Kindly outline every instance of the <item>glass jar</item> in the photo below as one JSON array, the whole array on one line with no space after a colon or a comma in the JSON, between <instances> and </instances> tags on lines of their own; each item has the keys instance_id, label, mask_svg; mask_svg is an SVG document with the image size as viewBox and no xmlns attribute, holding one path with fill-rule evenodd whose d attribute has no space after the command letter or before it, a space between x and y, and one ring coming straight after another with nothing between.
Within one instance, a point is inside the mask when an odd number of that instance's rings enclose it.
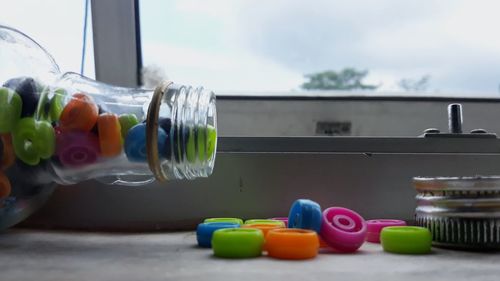
<instances>
[{"instance_id":1,"label":"glass jar","mask_svg":"<svg viewBox=\"0 0 500 281\"><path fill-rule=\"evenodd\" d=\"M0 157L1 161L0 182L0 229L4 229L26 218L46 200L56 184L72 184L90 179L96 179L109 184L136 186L156 180L192 179L209 176L213 170L217 140L215 94L209 90L182 85L166 81L154 89L135 89L112 86L87 78L75 73L61 73L53 58L40 46L26 35L12 28L0 26L0 84Z\"/></svg>"}]
</instances>

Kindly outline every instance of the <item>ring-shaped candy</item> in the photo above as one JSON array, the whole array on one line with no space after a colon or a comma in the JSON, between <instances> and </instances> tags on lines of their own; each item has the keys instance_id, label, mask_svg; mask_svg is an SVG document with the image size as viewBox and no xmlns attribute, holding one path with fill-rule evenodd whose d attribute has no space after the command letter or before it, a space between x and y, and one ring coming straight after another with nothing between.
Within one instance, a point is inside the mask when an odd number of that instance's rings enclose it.
<instances>
[{"instance_id":1,"label":"ring-shaped candy","mask_svg":"<svg viewBox=\"0 0 500 281\"><path fill-rule=\"evenodd\" d=\"M250 220L246 220L244 224L270 224L277 225L285 227L285 225L283 221L268 219L248 219Z\"/></svg>"},{"instance_id":2,"label":"ring-shaped candy","mask_svg":"<svg viewBox=\"0 0 500 281\"><path fill-rule=\"evenodd\" d=\"M136 115L134 114L123 114L119 116L119 120L121 129L121 134L123 139L125 139L129 130L136 125L139 124L139 121Z\"/></svg>"},{"instance_id":3,"label":"ring-shaped candy","mask_svg":"<svg viewBox=\"0 0 500 281\"><path fill-rule=\"evenodd\" d=\"M206 218L204 221L204 223L220 222L231 223L236 223L240 225L244 224L243 223L243 220L239 218L224 218L220 217L222 218Z\"/></svg>"},{"instance_id":4,"label":"ring-shaped candy","mask_svg":"<svg viewBox=\"0 0 500 281\"><path fill-rule=\"evenodd\" d=\"M54 95L51 99L50 102L49 113L50 121L54 122L55 121L59 121L61 115L64 109L64 98L65 98L67 94L65 90L61 88L54 91Z\"/></svg>"},{"instance_id":5,"label":"ring-shaped candy","mask_svg":"<svg viewBox=\"0 0 500 281\"><path fill-rule=\"evenodd\" d=\"M319 204L311 200L307 199L297 199L292 205L289 213L288 222L288 228L295 228L308 229L313 230L319 233L321 229L321 225L322 215L321 208Z\"/></svg>"},{"instance_id":6,"label":"ring-shaped candy","mask_svg":"<svg viewBox=\"0 0 500 281\"><path fill-rule=\"evenodd\" d=\"M381 243L384 251L399 254L426 254L431 251L432 239L431 233L428 229L423 227L403 226L390 226L382 229L380 236Z\"/></svg>"},{"instance_id":7,"label":"ring-shaped candy","mask_svg":"<svg viewBox=\"0 0 500 281\"><path fill-rule=\"evenodd\" d=\"M288 217L273 217L275 218L271 218L269 219L274 220L283 221L283 222L285 225L285 227L288 227Z\"/></svg>"},{"instance_id":8,"label":"ring-shaped candy","mask_svg":"<svg viewBox=\"0 0 500 281\"><path fill-rule=\"evenodd\" d=\"M11 192L11 185L9 180L7 176L1 171L0 172L0 200L5 198L9 196Z\"/></svg>"},{"instance_id":9,"label":"ring-shaped candy","mask_svg":"<svg viewBox=\"0 0 500 281\"><path fill-rule=\"evenodd\" d=\"M127 134L127 137L125 138L124 149L126 154L129 161L136 162L147 162L146 137L146 124L140 123L131 128ZM167 140L167 135L163 129L159 128L158 131L158 151L161 153L165 152L165 147ZM164 156L163 154L160 156Z\"/></svg>"},{"instance_id":10,"label":"ring-shaped candy","mask_svg":"<svg viewBox=\"0 0 500 281\"><path fill-rule=\"evenodd\" d=\"M269 232L270 231L276 229L281 229L286 227L282 225L272 224L245 224L240 227L245 228L249 228L260 229L263 233L264 237L266 237Z\"/></svg>"},{"instance_id":11,"label":"ring-shaped candy","mask_svg":"<svg viewBox=\"0 0 500 281\"><path fill-rule=\"evenodd\" d=\"M367 236L366 241L374 243L380 243L380 232L381 232L383 228L391 226L406 226L406 222L401 220L385 219L373 219L375 220L370 220L366 221L367 225Z\"/></svg>"},{"instance_id":12,"label":"ring-shaped candy","mask_svg":"<svg viewBox=\"0 0 500 281\"><path fill-rule=\"evenodd\" d=\"M17 93L12 90L8 88L0 87L0 133L10 133L14 129L15 125L21 117L22 107L23 103L21 97Z\"/></svg>"},{"instance_id":13,"label":"ring-shaped candy","mask_svg":"<svg viewBox=\"0 0 500 281\"><path fill-rule=\"evenodd\" d=\"M0 137L3 144L2 155L0 163L0 168L1 170L5 170L12 166L14 164L15 160L15 154L12 142L12 138L10 134L0 134Z\"/></svg>"},{"instance_id":14,"label":"ring-shaped candy","mask_svg":"<svg viewBox=\"0 0 500 281\"><path fill-rule=\"evenodd\" d=\"M73 95L71 99L64 108L60 116L60 127L62 131L78 130L80 131L89 132L93 128L97 121L99 112L98 106L96 104L90 96L80 93L78 93Z\"/></svg>"},{"instance_id":15,"label":"ring-shaped candy","mask_svg":"<svg viewBox=\"0 0 500 281\"><path fill-rule=\"evenodd\" d=\"M214 222L210 223L202 223L198 225L196 233L197 235L197 241L199 246L201 247L210 248L211 246L211 242L213 234L216 230L228 228L238 228L240 225L236 223L218 222Z\"/></svg>"},{"instance_id":16,"label":"ring-shaped candy","mask_svg":"<svg viewBox=\"0 0 500 281\"><path fill-rule=\"evenodd\" d=\"M227 228L225 229L219 229L213 233L212 242L212 246L213 252L216 257L229 258L251 258L260 256L262 253L262 249L264 242L264 237L262 231L258 229L246 228Z\"/></svg>"},{"instance_id":17,"label":"ring-shaped candy","mask_svg":"<svg viewBox=\"0 0 500 281\"><path fill-rule=\"evenodd\" d=\"M319 248L319 241L317 233L313 230L297 229L277 229L269 231L266 237L266 248L269 256L274 258L283 259L309 259L317 256Z\"/></svg>"},{"instance_id":18,"label":"ring-shaped candy","mask_svg":"<svg viewBox=\"0 0 500 281\"><path fill-rule=\"evenodd\" d=\"M120 154L122 150L122 145L121 128L119 120L117 114L108 113L104 113L98 116L97 123L100 146L101 155L105 157L112 157L116 156Z\"/></svg>"},{"instance_id":19,"label":"ring-shaped candy","mask_svg":"<svg viewBox=\"0 0 500 281\"><path fill-rule=\"evenodd\" d=\"M39 163L41 159L47 159L54 155L56 143L55 130L49 122L45 121L37 121L31 117L25 117L18 121L12 133L12 142L15 154L20 160L29 165L35 166Z\"/></svg>"},{"instance_id":20,"label":"ring-shaped candy","mask_svg":"<svg viewBox=\"0 0 500 281\"><path fill-rule=\"evenodd\" d=\"M366 239L367 227L365 220L357 213L348 209L340 207L332 207L323 211L323 217L320 235L323 240L332 248L341 252L353 252L360 248ZM354 222L355 226L350 228L351 220ZM349 221L345 220L345 217L350 217ZM339 220L334 218L340 216Z\"/></svg>"},{"instance_id":21,"label":"ring-shaped candy","mask_svg":"<svg viewBox=\"0 0 500 281\"><path fill-rule=\"evenodd\" d=\"M100 153L99 139L93 133L87 132L81 132L76 131L72 132L61 132L57 135L56 140L57 146L56 153L62 165L65 166L74 168L92 164L98 161Z\"/></svg>"}]
</instances>

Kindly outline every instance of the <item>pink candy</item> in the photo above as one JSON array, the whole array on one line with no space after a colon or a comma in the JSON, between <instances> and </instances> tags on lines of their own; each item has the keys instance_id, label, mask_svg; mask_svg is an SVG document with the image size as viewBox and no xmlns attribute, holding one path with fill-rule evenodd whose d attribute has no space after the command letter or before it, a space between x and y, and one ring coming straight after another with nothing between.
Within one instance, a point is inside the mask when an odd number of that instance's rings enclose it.
<instances>
[{"instance_id":1,"label":"pink candy","mask_svg":"<svg viewBox=\"0 0 500 281\"><path fill-rule=\"evenodd\" d=\"M370 220L366 221L367 225L367 236L366 241L374 243L380 243L380 233L384 227L393 226L406 226L406 222L401 220L385 219L376 219L374 220Z\"/></svg>"},{"instance_id":2,"label":"pink candy","mask_svg":"<svg viewBox=\"0 0 500 281\"><path fill-rule=\"evenodd\" d=\"M283 221L285 223L285 227L288 227L288 217L275 217L270 219L275 220Z\"/></svg>"},{"instance_id":3,"label":"pink candy","mask_svg":"<svg viewBox=\"0 0 500 281\"><path fill-rule=\"evenodd\" d=\"M332 207L323 211L323 217L320 235L323 240L331 247L340 252L353 252L360 248L366 239L367 229L367 225L364 219L357 213L348 209L340 207Z\"/></svg>"},{"instance_id":4,"label":"pink candy","mask_svg":"<svg viewBox=\"0 0 500 281\"><path fill-rule=\"evenodd\" d=\"M91 133L85 132L69 131L71 132L59 132L56 136L56 154L59 158L60 161L63 166L72 167L78 167L91 164L97 162L100 149L98 137Z\"/></svg>"}]
</instances>

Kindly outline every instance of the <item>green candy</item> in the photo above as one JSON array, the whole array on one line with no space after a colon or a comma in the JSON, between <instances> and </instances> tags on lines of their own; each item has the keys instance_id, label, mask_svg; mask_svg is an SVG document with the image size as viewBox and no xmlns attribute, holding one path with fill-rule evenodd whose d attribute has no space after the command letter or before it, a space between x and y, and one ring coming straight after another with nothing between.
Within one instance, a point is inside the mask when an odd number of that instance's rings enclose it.
<instances>
[{"instance_id":1,"label":"green candy","mask_svg":"<svg viewBox=\"0 0 500 281\"><path fill-rule=\"evenodd\" d=\"M22 100L20 96L15 92L7 88L0 87L0 133L8 133L12 131L15 125L19 120L21 116L22 106Z\"/></svg>"},{"instance_id":2,"label":"green candy","mask_svg":"<svg viewBox=\"0 0 500 281\"><path fill-rule=\"evenodd\" d=\"M213 154L215 153L217 138L217 133L215 128L209 125L207 127L202 129L198 129L197 142L198 140L198 159L202 162L212 158ZM193 129L190 129L189 136L186 145L186 152L188 161L192 163L196 162L196 151L195 140L194 136Z\"/></svg>"},{"instance_id":3,"label":"green candy","mask_svg":"<svg viewBox=\"0 0 500 281\"><path fill-rule=\"evenodd\" d=\"M37 121L31 117L25 117L18 121L12 132L13 147L17 157L25 163L34 166L40 162L40 159L48 159L54 154L55 148L55 133L53 128L49 122L45 121Z\"/></svg>"},{"instance_id":4,"label":"green candy","mask_svg":"<svg viewBox=\"0 0 500 281\"><path fill-rule=\"evenodd\" d=\"M121 135L123 139L125 139L129 130L136 125L139 124L139 121L135 114L123 114L119 116L119 121L121 128Z\"/></svg>"},{"instance_id":5,"label":"green candy","mask_svg":"<svg viewBox=\"0 0 500 281\"><path fill-rule=\"evenodd\" d=\"M249 228L227 228L217 230L213 233L212 240L212 248L215 256L225 258L248 258L257 257L261 255L264 242L264 236L261 230Z\"/></svg>"},{"instance_id":6,"label":"green candy","mask_svg":"<svg viewBox=\"0 0 500 281\"><path fill-rule=\"evenodd\" d=\"M383 228L380 235L380 238L383 249L387 252L401 254L428 254L431 250L432 238L432 234L427 228L411 226L392 226Z\"/></svg>"},{"instance_id":7,"label":"green candy","mask_svg":"<svg viewBox=\"0 0 500 281\"><path fill-rule=\"evenodd\" d=\"M54 95L50 101L50 105L49 114L50 121L58 121L64 108L64 100L67 94L67 92L63 89L57 89L54 93Z\"/></svg>"},{"instance_id":8,"label":"green candy","mask_svg":"<svg viewBox=\"0 0 500 281\"><path fill-rule=\"evenodd\" d=\"M204 220L204 223L236 223L240 225L244 224L243 223L242 219L238 218L208 218Z\"/></svg>"}]
</instances>

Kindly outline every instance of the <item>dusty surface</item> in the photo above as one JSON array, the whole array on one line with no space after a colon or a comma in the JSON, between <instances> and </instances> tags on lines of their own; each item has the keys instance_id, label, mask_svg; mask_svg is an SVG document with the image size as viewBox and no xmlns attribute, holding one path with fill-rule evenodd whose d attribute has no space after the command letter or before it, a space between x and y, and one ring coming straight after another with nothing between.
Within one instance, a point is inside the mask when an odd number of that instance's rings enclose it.
<instances>
[{"instance_id":1,"label":"dusty surface","mask_svg":"<svg viewBox=\"0 0 500 281\"><path fill-rule=\"evenodd\" d=\"M33 230L13 230L0 235L0 281L18 280L120 280L262 280L384 280L426 281L435 280L499 280L500 272L500 253L477 253L435 249L431 255L419 256L406 256L383 253L379 245L366 243L358 253L345 255L334 253L322 253L315 259L307 261L282 261L265 257L243 260L228 260L213 258L210 250L200 249L195 246L195 234L191 232L172 233L136 234L62 232L52 232Z\"/></svg>"}]
</instances>

